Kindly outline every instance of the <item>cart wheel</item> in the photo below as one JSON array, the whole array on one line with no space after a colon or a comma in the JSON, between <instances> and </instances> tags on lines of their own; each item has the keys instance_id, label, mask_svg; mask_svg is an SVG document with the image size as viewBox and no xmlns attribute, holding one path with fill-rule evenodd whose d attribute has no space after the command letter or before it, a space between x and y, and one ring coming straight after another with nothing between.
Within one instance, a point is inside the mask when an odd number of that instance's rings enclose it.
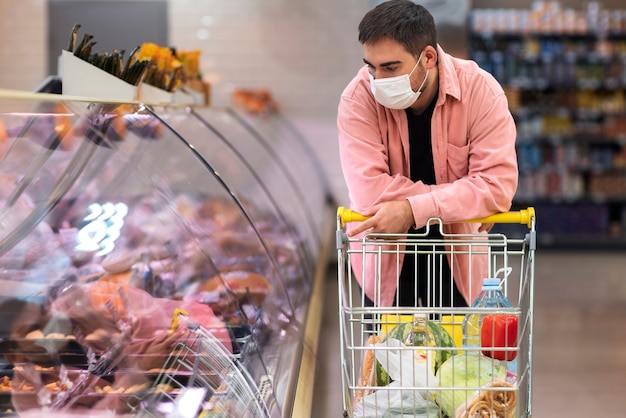
<instances>
[{"instance_id":1,"label":"cart wheel","mask_svg":"<svg viewBox=\"0 0 626 418\"><path fill-rule=\"evenodd\" d=\"M349 416L348 411L344 410L343 415L344 418L348 418Z\"/></svg>"}]
</instances>

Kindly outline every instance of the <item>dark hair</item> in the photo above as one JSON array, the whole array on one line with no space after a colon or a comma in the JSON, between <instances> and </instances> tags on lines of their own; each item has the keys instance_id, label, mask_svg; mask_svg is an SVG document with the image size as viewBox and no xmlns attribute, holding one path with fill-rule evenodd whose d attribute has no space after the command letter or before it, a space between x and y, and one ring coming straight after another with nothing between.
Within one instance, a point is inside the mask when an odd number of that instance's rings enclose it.
<instances>
[{"instance_id":1,"label":"dark hair","mask_svg":"<svg viewBox=\"0 0 626 418\"><path fill-rule=\"evenodd\" d=\"M436 28L433 17L427 9L409 0L389 0L380 4L365 14L358 27L359 35L358 39L361 44L375 43L385 38L389 38L398 42L409 52L417 57L424 48L429 45L436 47Z\"/></svg>"}]
</instances>

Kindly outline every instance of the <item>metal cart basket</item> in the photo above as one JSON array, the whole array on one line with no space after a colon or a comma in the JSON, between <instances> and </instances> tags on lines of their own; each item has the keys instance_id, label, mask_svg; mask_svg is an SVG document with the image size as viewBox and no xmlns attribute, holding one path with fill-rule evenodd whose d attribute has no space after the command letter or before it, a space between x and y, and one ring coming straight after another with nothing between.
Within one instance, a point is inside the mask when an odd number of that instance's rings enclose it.
<instances>
[{"instance_id":1,"label":"metal cart basket","mask_svg":"<svg viewBox=\"0 0 626 418\"><path fill-rule=\"evenodd\" d=\"M466 221L487 224L521 224L519 237L503 233L451 234L440 219L431 219L423 232L408 234L367 234L358 239L347 238L346 223L367 219L358 213L340 207L337 213L338 283L343 401L344 417L387 417L512 418L531 417L533 296L534 258L536 243L534 208ZM452 277L443 273L446 264L451 272L465 271L475 290L485 278L500 277L504 293L513 306L503 308L469 307L452 297ZM428 290L426 295L409 305L397 306L405 286L398 286L405 257L414 265L408 278ZM480 344L465 345L466 326L464 321L475 325ZM396 288L392 302L383 296L389 287ZM414 337L421 332L426 334L428 343L417 343ZM418 331L419 318L428 325ZM470 297L469 305L478 295L476 291ZM442 302L447 295L451 302Z\"/></svg>"}]
</instances>

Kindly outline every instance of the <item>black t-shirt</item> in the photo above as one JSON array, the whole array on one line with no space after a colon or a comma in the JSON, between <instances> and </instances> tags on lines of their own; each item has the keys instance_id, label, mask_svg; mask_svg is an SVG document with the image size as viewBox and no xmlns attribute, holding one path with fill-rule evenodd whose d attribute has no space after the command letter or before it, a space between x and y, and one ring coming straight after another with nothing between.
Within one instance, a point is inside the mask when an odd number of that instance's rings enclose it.
<instances>
[{"instance_id":1,"label":"black t-shirt","mask_svg":"<svg viewBox=\"0 0 626 418\"><path fill-rule=\"evenodd\" d=\"M454 300L454 306L466 306L464 301L457 288L452 282L450 269L446 255L431 257L427 254L418 254L416 258L413 253L407 253L405 258L400 276L399 293L399 300L396 301L399 306L440 306L447 307L451 306L451 299ZM436 184L432 149L431 130L431 122L437 95L421 115L414 114L411 109L406 109L408 124L411 180L415 182L420 181L426 184ZM430 227L428 238L441 239L441 235L438 223ZM410 233L425 233L425 227L418 230L410 229ZM419 300L415 300L416 293Z\"/></svg>"},{"instance_id":2,"label":"black t-shirt","mask_svg":"<svg viewBox=\"0 0 626 418\"><path fill-rule=\"evenodd\" d=\"M431 130L431 122L437 95L431 104L419 115L414 114L411 109L406 109L407 119L408 119L410 163L411 180L415 182L420 181L426 184L436 184L432 151Z\"/></svg>"}]
</instances>

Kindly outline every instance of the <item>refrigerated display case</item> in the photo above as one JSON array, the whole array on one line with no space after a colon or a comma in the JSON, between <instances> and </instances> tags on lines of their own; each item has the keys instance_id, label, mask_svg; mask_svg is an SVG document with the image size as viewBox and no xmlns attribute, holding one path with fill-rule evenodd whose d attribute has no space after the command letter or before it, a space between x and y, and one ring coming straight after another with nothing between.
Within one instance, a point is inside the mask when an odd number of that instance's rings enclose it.
<instances>
[{"instance_id":1,"label":"refrigerated display case","mask_svg":"<svg viewBox=\"0 0 626 418\"><path fill-rule=\"evenodd\" d=\"M232 109L149 106L139 103L114 103L52 95L0 92L0 353L2 357L1 412L23 415L54 411L55 415L103 411L108 413L159 416L182 405L207 416L228 416L245 402L252 416L292 416L304 350L309 350L306 332L320 273L325 271L326 243L332 240L332 208L322 171L305 144L285 121L271 116L251 116ZM222 351L206 348L209 342L224 349L224 359L245 379L237 382L207 359ZM184 353L189 367L179 367ZM254 402L244 398L245 393L253 394Z\"/></svg>"}]
</instances>

